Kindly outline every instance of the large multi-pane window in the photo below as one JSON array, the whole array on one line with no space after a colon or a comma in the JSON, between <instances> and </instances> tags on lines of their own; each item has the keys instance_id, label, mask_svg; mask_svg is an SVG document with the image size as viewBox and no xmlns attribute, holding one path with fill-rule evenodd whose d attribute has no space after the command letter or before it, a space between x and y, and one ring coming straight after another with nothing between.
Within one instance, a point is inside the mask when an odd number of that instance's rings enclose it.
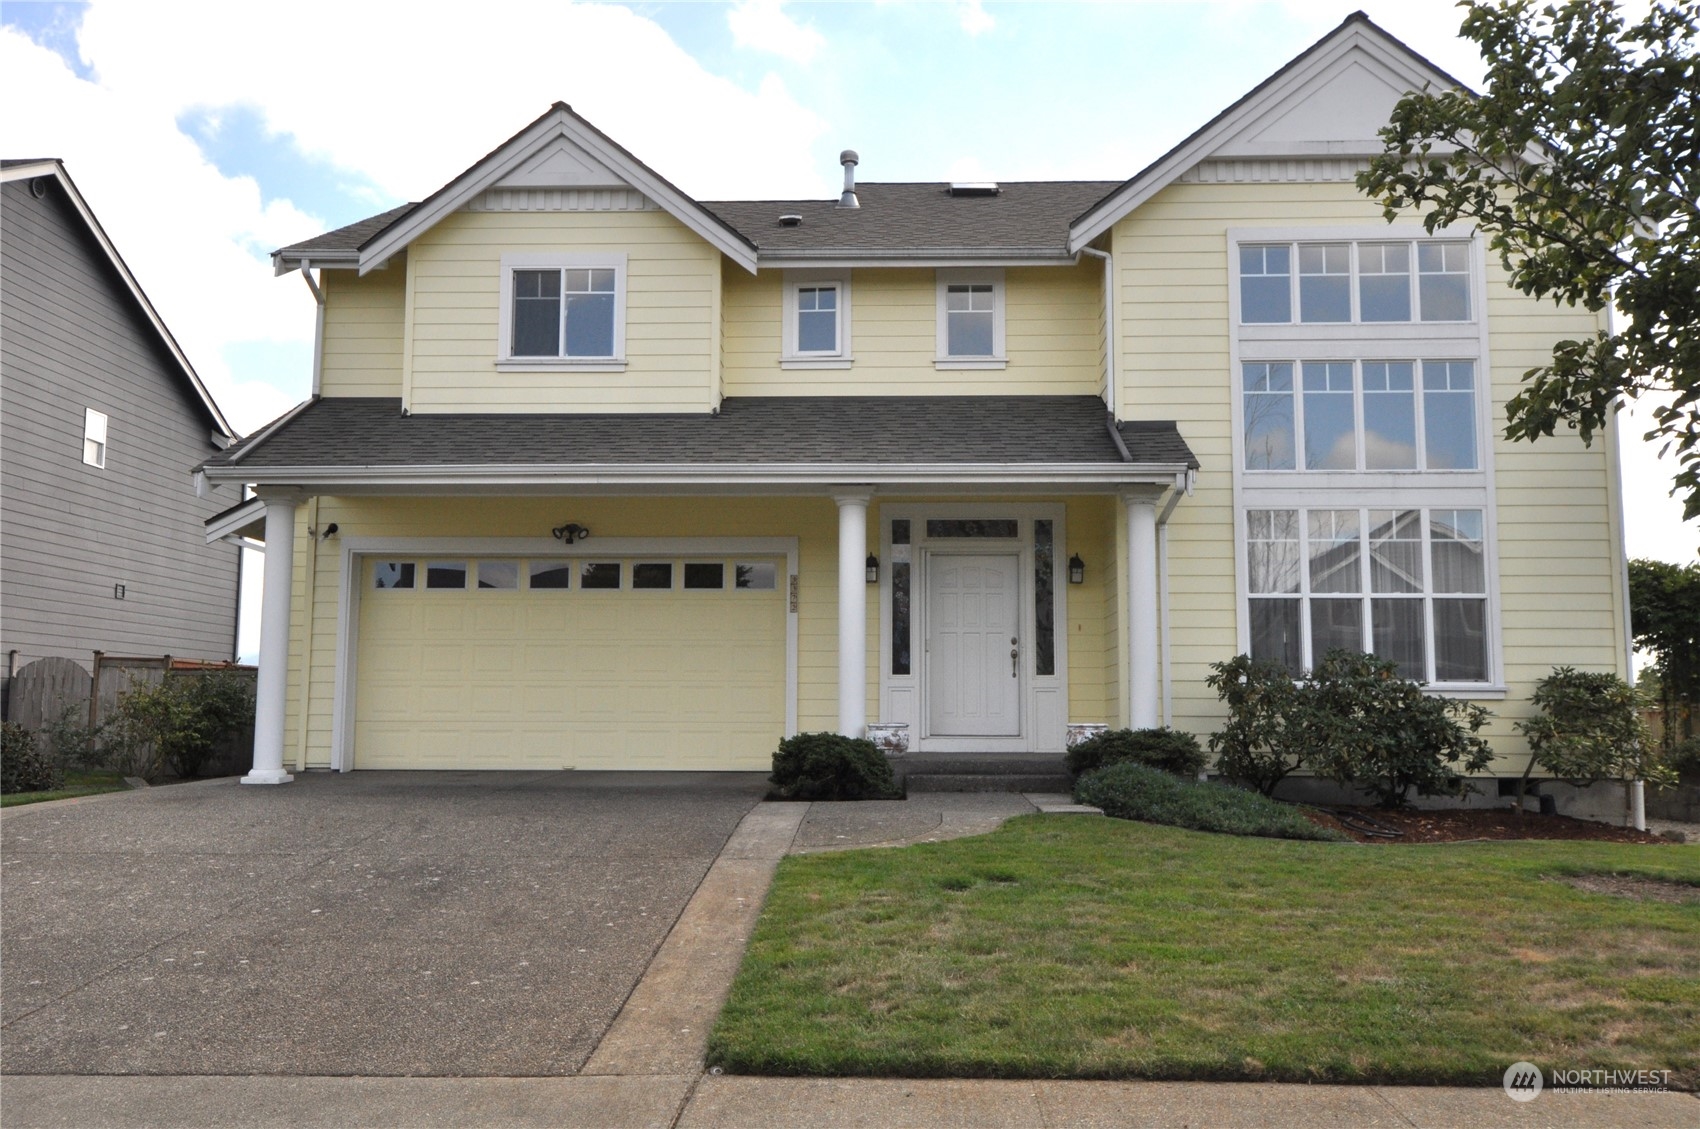
<instances>
[{"instance_id":1,"label":"large multi-pane window","mask_svg":"<svg viewBox=\"0 0 1700 1129\"><path fill-rule=\"evenodd\" d=\"M1241 324L1379 324L1403 322L1467 322L1473 318L1468 242L1452 240L1241 243L1238 248Z\"/></svg>"},{"instance_id":2,"label":"large multi-pane window","mask_svg":"<svg viewBox=\"0 0 1700 1129\"><path fill-rule=\"evenodd\" d=\"M1246 512L1246 545L1251 657L1283 664L1297 675L1311 668L1332 648L1364 651L1396 662L1402 676L1442 684L1486 683L1490 678L1487 573L1482 509L1353 507L1253 509Z\"/></svg>"},{"instance_id":3,"label":"large multi-pane window","mask_svg":"<svg viewBox=\"0 0 1700 1129\"><path fill-rule=\"evenodd\" d=\"M1470 360L1320 361L1247 362L1242 365L1244 466L1248 470L1355 471L1408 470L1412 471L1479 470L1475 363Z\"/></svg>"}]
</instances>

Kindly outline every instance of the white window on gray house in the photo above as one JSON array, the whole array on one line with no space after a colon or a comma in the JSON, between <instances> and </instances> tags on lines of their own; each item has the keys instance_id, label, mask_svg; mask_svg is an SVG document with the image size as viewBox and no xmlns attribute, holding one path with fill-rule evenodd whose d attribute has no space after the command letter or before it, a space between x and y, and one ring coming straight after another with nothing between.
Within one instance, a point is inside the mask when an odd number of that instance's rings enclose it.
<instances>
[{"instance_id":1,"label":"white window on gray house","mask_svg":"<svg viewBox=\"0 0 1700 1129\"><path fill-rule=\"evenodd\" d=\"M1246 511L1246 551L1251 657L1280 664L1297 674L1310 669L1332 648L1366 652L1397 663L1401 675L1432 684L1479 684L1489 681L1488 602L1483 510L1355 508L1255 509Z\"/></svg>"},{"instance_id":2,"label":"white window on gray house","mask_svg":"<svg viewBox=\"0 0 1700 1129\"><path fill-rule=\"evenodd\" d=\"M615 355L617 272L611 268L547 270L515 270L513 277L512 356L520 357L608 358Z\"/></svg>"},{"instance_id":3,"label":"white window on gray house","mask_svg":"<svg viewBox=\"0 0 1700 1129\"><path fill-rule=\"evenodd\" d=\"M82 459L85 464L98 468L105 468L108 428L108 415L91 408L85 410L85 424Z\"/></svg>"}]
</instances>

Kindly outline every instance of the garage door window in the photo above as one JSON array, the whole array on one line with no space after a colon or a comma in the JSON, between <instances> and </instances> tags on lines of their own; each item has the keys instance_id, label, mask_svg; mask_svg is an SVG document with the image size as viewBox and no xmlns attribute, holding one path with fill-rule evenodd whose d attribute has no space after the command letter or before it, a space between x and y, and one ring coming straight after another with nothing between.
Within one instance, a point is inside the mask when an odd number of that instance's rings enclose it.
<instances>
[{"instance_id":1,"label":"garage door window","mask_svg":"<svg viewBox=\"0 0 1700 1129\"><path fill-rule=\"evenodd\" d=\"M480 561L477 566L477 587L482 590L515 590L518 586L519 563L515 561Z\"/></svg>"},{"instance_id":2,"label":"garage door window","mask_svg":"<svg viewBox=\"0 0 1700 1129\"><path fill-rule=\"evenodd\" d=\"M684 565L684 588L688 590L719 590L724 588L725 565L719 562L691 562Z\"/></svg>"},{"instance_id":3,"label":"garage door window","mask_svg":"<svg viewBox=\"0 0 1700 1129\"><path fill-rule=\"evenodd\" d=\"M374 571L374 587L378 589L412 589L415 584L415 564L411 562L380 561L376 563Z\"/></svg>"},{"instance_id":4,"label":"garage door window","mask_svg":"<svg viewBox=\"0 0 1700 1129\"><path fill-rule=\"evenodd\" d=\"M426 564L426 589L459 589L464 590L467 586L467 564L463 561L433 561Z\"/></svg>"},{"instance_id":5,"label":"garage door window","mask_svg":"<svg viewBox=\"0 0 1700 1129\"><path fill-rule=\"evenodd\" d=\"M565 590L569 588L572 574L574 570L572 565L553 561L531 561L529 567L529 587L534 590Z\"/></svg>"},{"instance_id":6,"label":"garage door window","mask_svg":"<svg viewBox=\"0 0 1700 1129\"><path fill-rule=\"evenodd\" d=\"M632 568L633 589L670 590L673 586L673 565L669 562L644 562L634 564Z\"/></svg>"},{"instance_id":7,"label":"garage door window","mask_svg":"<svg viewBox=\"0 0 1700 1129\"><path fill-rule=\"evenodd\" d=\"M735 565L736 588L752 590L773 590L776 586L776 566L770 563L754 563L740 562Z\"/></svg>"},{"instance_id":8,"label":"garage door window","mask_svg":"<svg viewBox=\"0 0 1700 1129\"><path fill-rule=\"evenodd\" d=\"M620 588L622 567L619 562L587 562L581 565L580 578L580 588L588 590L616 590Z\"/></svg>"}]
</instances>

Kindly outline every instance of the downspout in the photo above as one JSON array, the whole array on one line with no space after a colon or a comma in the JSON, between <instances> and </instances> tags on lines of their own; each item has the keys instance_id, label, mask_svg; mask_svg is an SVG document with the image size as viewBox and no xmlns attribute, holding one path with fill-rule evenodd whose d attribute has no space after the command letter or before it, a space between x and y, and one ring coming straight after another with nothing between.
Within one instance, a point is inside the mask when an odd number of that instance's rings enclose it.
<instances>
[{"instance_id":1,"label":"downspout","mask_svg":"<svg viewBox=\"0 0 1700 1129\"><path fill-rule=\"evenodd\" d=\"M321 396L322 372L322 362L326 301L322 288L312 275L309 260L303 259L299 270L314 298L316 305L314 345L312 364L312 398L316 400Z\"/></svg>"},{"instance_id":2,"label":"downspout","mask_svg":"<svg viewBox=\"0 0 1700 1129\"><path fill-rule=\"evenodd\" d=\"M1117 416L1115 378L1115 359L1118 345L1115 318L1113 258L1110 253L1084 246L1080 253L1102 259L1104 263L1104 279L1103 283L1105 327L1105 401L1112 418L1112 427Z\"/></svg>"}]
</instances>

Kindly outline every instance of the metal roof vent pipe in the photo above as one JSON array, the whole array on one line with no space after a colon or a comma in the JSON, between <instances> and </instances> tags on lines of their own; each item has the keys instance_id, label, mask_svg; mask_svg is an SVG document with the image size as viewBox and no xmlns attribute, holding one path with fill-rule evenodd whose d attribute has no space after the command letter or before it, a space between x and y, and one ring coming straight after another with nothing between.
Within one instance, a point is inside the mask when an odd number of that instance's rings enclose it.
<instances>
[{"instance_id":1,"label":"metal roof vent pipe","mask_svg":"<svg viewBox=\"0 0 1700 1129\"><path fill-rule=\"evenodd\" d=\"M837 206L841 208L859 208L860 204L855 191L855 168L859 162L858 154L852 150L841 151L839 160L844 170L843 192Z\"/></svg>"}]
</instances>

